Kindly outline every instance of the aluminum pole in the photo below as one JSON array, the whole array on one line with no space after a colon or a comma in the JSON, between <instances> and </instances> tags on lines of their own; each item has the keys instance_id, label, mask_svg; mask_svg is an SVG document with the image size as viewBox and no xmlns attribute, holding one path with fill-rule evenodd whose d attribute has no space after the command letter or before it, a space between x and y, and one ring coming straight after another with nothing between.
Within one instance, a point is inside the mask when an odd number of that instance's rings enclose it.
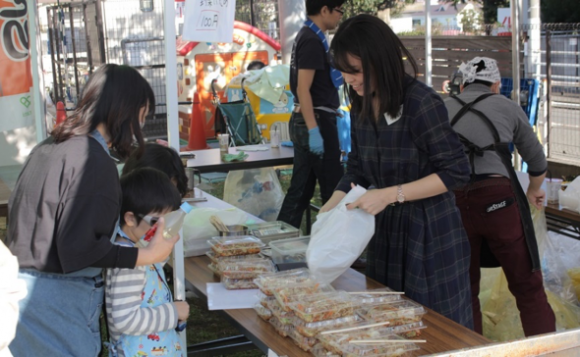
<instances>
[{"instance_id":1,"label":"aluminum pole","mask_svg":"<svg viewBox=\"0 0 580 357\"><path fill-rule=\"evenodd\" d=\"M44 79L42 76L42 61L40 61L40 55L41 42L39 34L41 33L38 18L38 8L35 0L27 0L29 32L29 51L32 79L31 98L33 114L35 119L36 139L38 143L44 140L47 135L46 131L47 127L46 123L44 93L40 88L44 88Z\"/></svg>"},{"instance_id":2,"label":"aluminum pole","mask_svg":"<svg viewBox=\"0 0 580 357\"><path fill-rule=\"evenodd\" d=\"M426 0L425 3L425 64L424 62L425 70L425 84L432 88L432 50L431 46L432 36L431 24L430 7L430 0Z\"/></svg>"},{"instance_id":3,"label":"aluminum pole","mask_svg":"<svg viewBox=\"0 0 580 357\"><path fill-rule=\"evenodd\" d=\"M520 105L520 48L519 23L520 25L519 16L519 12L520 0L510 0L511 11L512 53L512 74L513 86L512 97L511 99ZM520 170L520 162L518 152L514 151L513 161L515 170Z\"/></svg>"},{"instance_id":4,"label":"aluminum pole","mask_svg":"<svg viewBox=\"0 0 580 357\"><path fill-rule=\"evenodd\" d=\"M174 0L164 0L164 26L166 79L165 77L166 95L167 124L168 144L178 152L180 151L178 112L177 75L176 45L175 4ZM183 231L180 232L181 239L175 245L172 256L173 258L172 264L174 281L174 299L186 301L185 290L184 259L183 242ZM186 333L185 330L180 333L181 344L185 349L187 345L186 338Z\"/></svg>"},{"instance_id":5,"label":"aluminum pole","mask_svg":"<svg viewBox=\"0 0 580 357\"><path fill-rule=\"evenodd\" d=\"M529 37L529 44L530 66L530 70L533 74L534 78L538 80L541 84L541 30L540 7L540 0L530 0L529 13L529 27L528 31Z\"/></svg>"},{"instance_id":6,"label":"aluminum pole","mask_svg":"<svg viewBox=\"0 0 580 357\"><path fill-rule=\"evenodd\" d=\"M306 9L304 0L278 0L278 8L280 27L280 39L282 55L282 63L286 64L290 64L292 49L295 38L306 19Z\"/></svg>"}]
</instances>

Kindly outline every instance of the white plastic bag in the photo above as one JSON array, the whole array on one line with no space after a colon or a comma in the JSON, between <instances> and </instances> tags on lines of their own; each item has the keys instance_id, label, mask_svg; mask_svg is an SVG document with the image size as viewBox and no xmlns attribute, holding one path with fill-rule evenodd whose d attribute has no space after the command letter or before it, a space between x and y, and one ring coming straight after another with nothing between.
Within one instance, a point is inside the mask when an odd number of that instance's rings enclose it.
<instances>
[{"instance_id":1,"label":"white plastic bag","mask_svg":"<svg viewBox=\"0 0 580 357\"><path fill-rule=\"evenodd\" d=\"M318 215L317 220L312 227L311 239L306 254L308 266L316 278L323 283L330 283L346 271L361 254L374 234L375 228L375 217L359 209L347 210L346 205L355 201L368 191L358 185L348 193L334 209Z\"/></svg>"},{"instance_id":2,"label":"white plastic bag","mask_svg":"<svg viewBox=\"0 0 580 357\"><path fill-rule=\"evenodd\" d=\"M274 221L276 220L284 199L284 194L274 168L262 168L257 169L230 171L225 182L223 200L228 203L265 221Z\"/></svg>"},{"instance_id":3,"label":"white plastic bag","mask_svg":"<svg viewBox=\"0 0 580 357\"><path fill-rule=\"evenodd\" d=\"M191 211L185 218L183 226L183 231L184 253L185 257L204 255L210 248L208 243L207 245L207 240L220 234L210 222L210 218L213 214L217 216L227 225L234 225L243 224L247 221L248 217L246 213L236 209L228 210L220 210L212 208L199 208Z\"/></svg>"},{"instance_id":4,"label":"white plastic bag","mask_svg":"<svg viewBox=\"0 0 580 357\"><path fill-rule=\"evenodd\" d=\"M570 210L575 211L580 213L580 176L575 179L567 186L566 190L558 190L559 196L559 203L562 207Z\"/></svg>"}]
</instances>

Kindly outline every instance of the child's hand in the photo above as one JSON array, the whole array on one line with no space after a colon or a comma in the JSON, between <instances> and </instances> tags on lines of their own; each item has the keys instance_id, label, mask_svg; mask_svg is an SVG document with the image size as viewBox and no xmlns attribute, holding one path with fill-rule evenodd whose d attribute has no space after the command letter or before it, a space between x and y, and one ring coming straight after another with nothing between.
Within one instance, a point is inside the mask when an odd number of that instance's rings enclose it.
<instances>
[{"instance_id":1,"label":"child's hand","mask_svg":"<svg viewBox=\"0 0 580 357\"><path fill-rule=\"evenodd\" d=\"M174 246L180 238L179 235L168 239L163 238L163 231L165 227L165 222L163 217L161 217L156 224L157 229L154 235L151 239L147 247L139 249L139 251L136 266L140 266L153 264L163 262L171 253Z\"/></svg>"},{"instance_id":2,"label":"child's hand","mask_svg":"<svg viewBox=\"0 0 580 357\"><path fill-rule=\"evenodd\" d=\"M175 301L174 304L177 310L178 316L178 320L181 321L187 321L189 316L190 308L189 304L187 302L183 301Z\"/></svg>"}]
</instances>

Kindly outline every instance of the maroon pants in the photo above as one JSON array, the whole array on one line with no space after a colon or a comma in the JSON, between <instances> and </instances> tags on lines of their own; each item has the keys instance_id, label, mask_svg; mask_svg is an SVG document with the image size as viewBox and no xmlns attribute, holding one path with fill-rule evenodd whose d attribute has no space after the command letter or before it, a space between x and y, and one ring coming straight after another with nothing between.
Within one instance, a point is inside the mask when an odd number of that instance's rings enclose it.
<instances>
[{"instance_id":1,"label":"maroon pants","mask_svg":"<svg viewBox=\"0 0 580 357\"><path fill-rule=\"evenodd\" d=\"M502 267L507 279L509 289L515 297L525 335L528 336L555 331L555 316L548 302L544 289L541 271L532 271L532 264L525 238L516 201L509 179L501 177L476 182L467 186L462 190L455 191L457 205L461 212L463 223L469 238L471 246L471 260L470 273L475 332L482 334L482 319L479 298L481 272L480 267L480 253L482 241L486 241L491 251Z\"/></svg>"}]
</instances>

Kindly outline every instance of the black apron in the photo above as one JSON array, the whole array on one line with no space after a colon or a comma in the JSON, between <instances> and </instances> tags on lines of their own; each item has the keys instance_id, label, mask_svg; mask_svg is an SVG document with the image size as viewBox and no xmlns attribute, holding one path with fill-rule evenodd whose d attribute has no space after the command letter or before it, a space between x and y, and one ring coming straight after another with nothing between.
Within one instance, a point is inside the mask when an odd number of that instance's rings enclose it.
<instances>
[{"instance_id":1,"label":"black apron","mask_svg":"<svg viewBox=\"0 0 580 357\"><path fill-rule=\"evenodd\" d=\"M452 128L469 110L481 118L488 127L494 138L494 143L482 148L476 145L460 134L458 133L460 140L465 147L468 155L471 167L471 180L470 184L474 182L475 178L475 156L483 156L484 151L494 151L498 154L509 174L512 189L516 198L525 237L529 253L531 258L533 271L540 270L540 261L538 247L533 222L527 197L520 184L511 161L512 156L509 147L509 143L501 142L499 134L492 122L483 112L473 108L475 104L495 94L496 93L487 93L480 96L470 103L466 103L455 96L450 96L463 105L459 112L455 115L451 122ZM487 244L486 240L483 240L481 250L481 267L499 267L500 265Z\"/></svg>"}]
</instances>

